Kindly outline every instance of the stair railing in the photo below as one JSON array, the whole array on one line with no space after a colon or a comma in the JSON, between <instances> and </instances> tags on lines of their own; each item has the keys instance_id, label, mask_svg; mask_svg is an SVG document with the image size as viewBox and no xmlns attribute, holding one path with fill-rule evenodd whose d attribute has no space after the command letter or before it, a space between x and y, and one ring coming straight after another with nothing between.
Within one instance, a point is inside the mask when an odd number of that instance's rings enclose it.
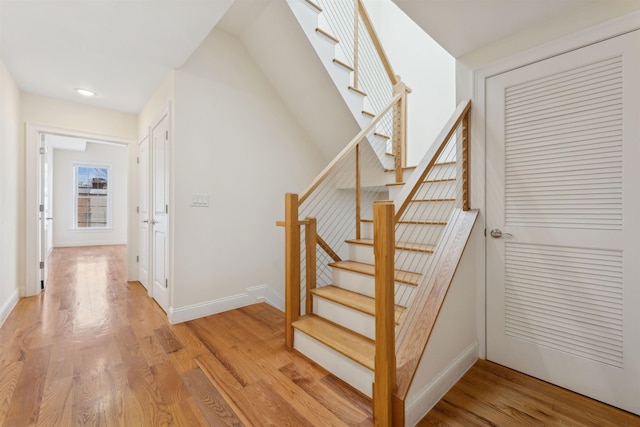
<instances>
[{"instance_id":1,"label":"stair railing","mask_svg":"<svg viewBox=\"0 0 640 427\"><path fill-rule=\"evenodd\" d=\"M395 73L377 34L362 0L315 0L323 11L323 16L331 32L339 40L337 56L337 61L342 63L352 70L352 84L350 89L366 95L366 104L363 112L378 113L386 106L394 95L400 94L405 97L411 91ZM396 156L394 168L398 171L398 183L401 179L401 168L406 166L406 98L402 105L393 115L383 118L383 121L392 121L401 122L405 124L396 135L385 135L390 137L385 151Z\"/></svg>"},{"instance_id":2,"label":"stair railing","mask_svg":"<svg viewBox=\"0 0 640 427\"><path fill-rule=\"evenodd\" d=\"M312 289L333 283L330 264L348 258L346 239L360 238L362 218L372 218L373 202L378 199L387 197L387 190L384 183L388 176L367 140L381 129L393 134L393 120L385 120L399 105L403 98L400 94L393 97L367 127L361 130L325 168L301 195L287 193L285 197L285 221L279 224L285 226L285 342L288 347L293 347L293 330L291 325L304 313L312 313Z\"/></svg>"},{"instance_id":3,"label":"stair railing","mask_svg":"<svg viewBox=\"0 0 640 427\"><path fill-rule=\"evenodd\" d=\"M395 203L395 212L392 223L395 248L382 247L375 253L376 269L376 283L383 278L378 276L378 264L389 266L388 259L393 258L390 269L394 271L392 279L386 278L387 289L395 289L395 296L386 298L388 304L395 305L396 319L390 319L399 323L395 331L395 381L387 391L376 391L386 396L392 392L393 406L378 410L388 416L388 411L393 413L392 425L404 425L404 401L458 264L478 212L470 210L469 163L469 124L470 100L460 104L414 172L408 180ZM376 334L383 334L388 325L379 325L376 321ZM380 220L374 216L374 227L379 226ZM381 230L381 235L389 234L389 230ZM373 404L384 405L386 401Z\"/></svg>"}]
</instances>

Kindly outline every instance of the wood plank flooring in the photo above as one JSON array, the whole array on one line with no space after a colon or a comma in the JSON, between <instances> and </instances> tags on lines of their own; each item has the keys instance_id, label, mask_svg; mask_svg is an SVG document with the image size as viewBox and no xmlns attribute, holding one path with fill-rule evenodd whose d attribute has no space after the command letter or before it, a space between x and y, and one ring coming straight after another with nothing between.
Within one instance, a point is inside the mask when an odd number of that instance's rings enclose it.
<instances>
[{"instance_id":1,"label":"wood plank flooring","mask_svg":"<svg viewBox=\"0 0 640 427\"><path fill-rule=\"evenodd\" d=\"M140 284L125 282L125 246L63 248L54 250L48 287L40 296L21 299L0 330L0 426L70 426L74 425L127 426L372 426L370 401L309 360L284 348L283 313L265 304L258 304L177 325L169 325L164 314ZM490 363L480 361L418 425L465 426L571 425L578 426L640 426L640 418Z\"/></svg>"}]
</instances>

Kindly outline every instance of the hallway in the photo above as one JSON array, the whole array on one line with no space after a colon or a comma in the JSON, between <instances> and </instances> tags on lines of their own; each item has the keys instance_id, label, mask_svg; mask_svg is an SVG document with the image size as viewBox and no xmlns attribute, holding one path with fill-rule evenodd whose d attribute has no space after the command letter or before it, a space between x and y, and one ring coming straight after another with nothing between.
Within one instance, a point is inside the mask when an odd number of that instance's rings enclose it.
<instances>
[{"instance_id":1,"label":"hallway","mask_svg":"<svg viewBox=\"0 0 640 427\"><path fill-rule=\"evenodd\" d=\"M138 282L125 282L126 246L55 248L47 289L37 297L21 299L0 330L0 426L65 426L76 425L153 426L176 425L180 426L345 425L371 425L370 403L323 369L284 348L282 314L264 303L178 325L169 325L164 314ZM216 388L210 379L224 385Z\"/></svg>"}]
</instances>

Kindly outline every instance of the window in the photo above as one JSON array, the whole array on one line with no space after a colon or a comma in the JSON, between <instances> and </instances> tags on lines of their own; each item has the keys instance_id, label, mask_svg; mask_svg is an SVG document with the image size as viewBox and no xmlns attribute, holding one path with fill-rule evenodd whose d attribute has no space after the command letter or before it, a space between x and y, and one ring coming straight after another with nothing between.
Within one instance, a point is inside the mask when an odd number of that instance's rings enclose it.
<instances>
[{"instance_id":1,"label":"window","mask_svg":"<svg viewBox=\"0 0 640 427\"><path fill-rule=\"evenodd\" d=\"M75 165L74 169L75 195L75 214L74 228L78 229L95 228L110 228L110 170L108 166Z\"/></svg>"}]
</instances>

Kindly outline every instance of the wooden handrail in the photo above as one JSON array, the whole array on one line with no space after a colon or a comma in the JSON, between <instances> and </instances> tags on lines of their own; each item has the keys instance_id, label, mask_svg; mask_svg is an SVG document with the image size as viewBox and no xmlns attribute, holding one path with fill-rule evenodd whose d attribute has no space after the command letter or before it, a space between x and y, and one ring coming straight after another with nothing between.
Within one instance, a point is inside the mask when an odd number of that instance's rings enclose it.
<instances>
[{"instance_id":1,"label":"wooden handrail","mask_svg":"<svg viewBox=\"0 0 640 427\"><path fill-rule=\"evenodd\" d=\"M395 222L393 201L375 201L373 209L374 231L375 285L375 361L373 393L374 397L373 404L374 421L376 426L391 426L393 417L393 394L396 382L395 328L394 277L395 233Z\"/></svg>"},{"instance_id":2,"label":"wooden handrail","mask_svg":"<svg viewBox=\"0 0 640 427\"><path fill-rule=\"evenodd\" d=\"M361 141L373 130L374 130L376 125L393 106L401 99L401 95L397 93L391 100L387 106L376 116L372 120L369 125L360 131L343 149L323 170L314 180L310 186L299 196L298 202L300 206L311 194L327 177L332 170L336 167L338 163L350 153L355 147Z\"/></svg>"},{"instance_id":3,"label":"wooden handrail","mask_svg":"<svg viewBox=\"0 0 640 427\"><path fill-rule=\"evenodd\" d=\"M456 130L458 126L466 117L471 107L471 101L467 100L460 103L432 145L414 171L404 187L396 201L396 221L399 221L405 211L436 162L438 157Z\"/></svg>"},{"instance_id":4,"label":"wooden handrail","mask_svg":"<svg viewBox=\"0 0 640 427\"><path fill-rule=\"evenodd\" d=\"M398 79L392 67L376 32L373 26L370 18L362 0L356 0L358 6L356 14L359 14L362 18L364 24L373 42L375 48L380 58L392 85L398 84Z\"/></svg>"}]
</instances>

